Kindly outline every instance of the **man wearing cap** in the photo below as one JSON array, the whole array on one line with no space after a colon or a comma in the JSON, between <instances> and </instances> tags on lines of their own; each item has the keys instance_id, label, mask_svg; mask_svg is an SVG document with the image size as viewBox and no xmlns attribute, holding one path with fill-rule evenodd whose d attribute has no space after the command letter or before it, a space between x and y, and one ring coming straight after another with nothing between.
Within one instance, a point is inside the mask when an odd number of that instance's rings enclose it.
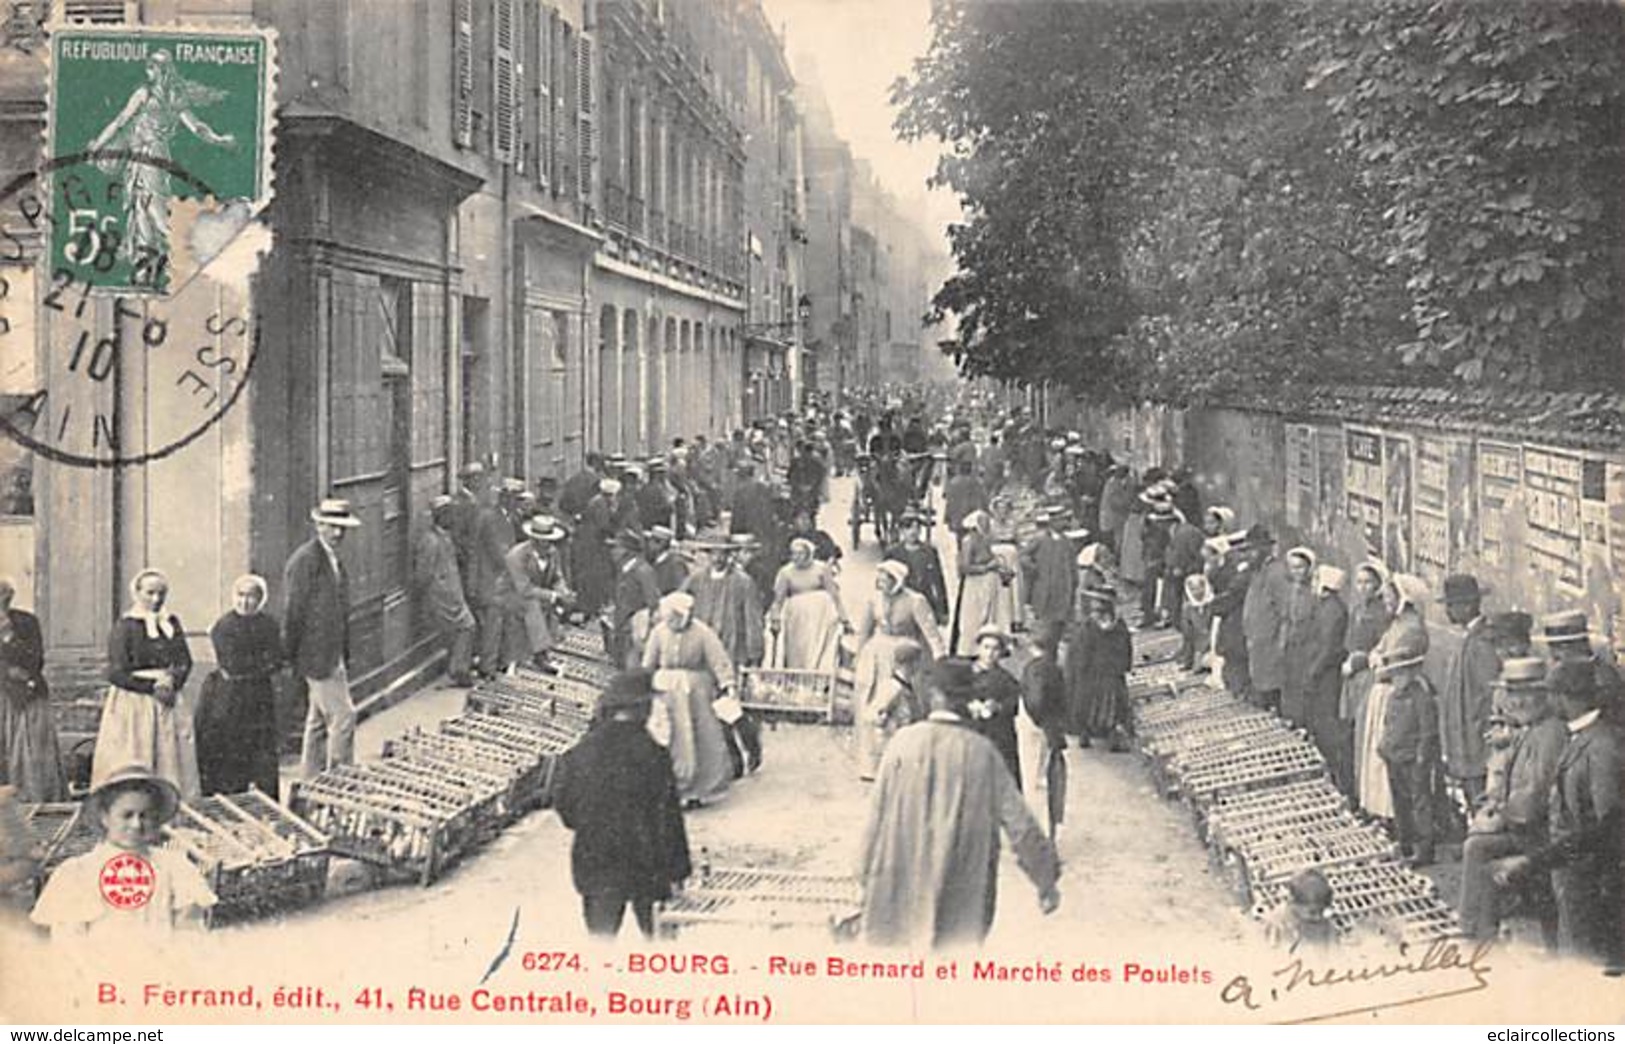
<instances>
[{"instance_id":1,"label":"man wearing cap","mask_svg":"<svg viewBox=\"0 0 1625 1044\"><path fill-rule=\"evenodd\" d=\"M648 480L638 489L637 498L639 520L644 527L660 526L670 530L675 524L675 492L669 484L666 461L661 457L654 457L647 460Z\"/></svg>"},{"instance_id":2,"label":"man wearing cap","mask_svg":"<svg viewBox=\"0 0 1625 1044\"><path fill-rule=\"evenodd\" d=\"M895 561L906 566L911 588L925 597L939 626L946 626L949 619L949 602L942 563L937 548L923 539L928 516L919 510L911 508L902 515L902 540L885 551L884 560Z\"/></svg>"},{"instance_id":3,"label":"man wearing cap","mask_svg":"<svg viewBox=\"0 0 1625 1044\"><path fill-rule=\"evenodd\" d=\"M430 525L425 527L414 556L413 576L423 610L428 620L449 638L448 677L453 686L471 685L472 648L475 632L475 619L465 599L450 527L454 512L454 497L440 494L431 502Z\"/></svg>"},{"instance_id":4,"label":"man wearing cap","mask_svg":"<svg viewBox=\"0 0 1625 1044\"><path fill-rule=\"evenodd\" d=\"M1555 664L1580 664L1589 667L1595 676L1603 719L1617 730L1625 726L1625 681L1616 667L1599 656L1592 648L1587 617L1583 611L1575 610L1549 614L1542 620L1542 637Z\"/></svg>"},{"instance_id":5,"label":"man wearing cap","mask_svg":"<svg viewBox=\"0 0 1625 1044\"><path fill-rule=\"evenodd\" d=\"M580 607L588 613L596 613L608 603L613 595L616 573L610 555L611 546L616 534L622 486L619 480L607 477L599 480L597 492L588 500L572 540L571 557L571 575L575 581Z\"/></svg>"},{"instance_id":6,"label":"man wearing cap","mask_svg":"<svg viewBox=\"0 0 1625 1044\"><path fill-rule=\"evenodd\" d=\"M860 849L858 875L863 891L861 929L865 942L876 946L938 949L977 945L985 939L995 916L1000 832L1010 841L1019 866L1039 891L1040 908L1047 914L1059 907L1059 866L1054 847L1027 807L1000 754L988 740L965 725L975 690L971 666L963 661L944 661L927 671L928 719L901 728L884 750Z\"/></svg>"},{"instance_id":7,"label":"man wearing cap","mask_svg":"<svg viewBox=\"0 0 1625 1044\"><path fill-rule=\"evenodd\" d=\"M1039 532L1021 553L1030 619L1035 629L1059 634L1065 627L1072 614L1076 588L1075 551L1070 541L1056 531L1056 510L1042 507L1034 516Z\"/></svg>"},{"instance_id":8,"label":"man wearing cap","mask_svg":"<svg viewBox=\"0 0 1625 1044\"><path fill-rule=\"evenodd\" d=\"M606 650L615 666L634 666L639 660L661 597L653 569L644 556L643 537L635 531L623 530L616 536L610 555L615 573L606 632Z\"/></svg>"},{"instance_id":9,"label":"man wearing cap","mask_svg":"<svg viewBox=\"0 0 1625 1044\"><path fill-rule=\"evenodd\" d=\"M738 563L738 553L748 553L754 542L748 535L742 534L731 539L730 544L716 548L711 566L693 574L683 590L693 597L692 616L709 627L728 654L729 662L736 668L761 664L765 649L764 612L756 584ZM732 705L727 705L732 719L724 722L730 739L729 752L736 778L760 768L763 756L759 722L741 706L734 715ZM733 689L739 678L718 676L718 686L725 690Z\"/></svg>"},{"instance_id":10,"label":"man wearing cap","mask_svg":"<svg viewBox=\"0 0 1625 1044\"><path fill-rule=\"evenodd\" d=\"M790 487L795 510L816 513L820 503L826 477L825 465L816 455L810 442L803 441L798 446L787 472L787 480Z\"/></svg>"},{"instance_id":11,"label":"man wearing cap","mask_svg":"<svg viewBox=\"0 0 1625 1044\"><path fill-rule=\"evenodd\" d=\"M671 898L673 887L689 877L693 869L671 757L650 735L647 728L653 693L651 672L638 670L619 673L608 682L588 733L560 759L552 804L567 828L574 832L571 854L572 883L581 896L586 927L592 935L612 938L619 933L626 907L630 905L644 938L654 937L653 904Z\"/></svg>"},{"instance_id":12,"label":"man wearing cap","mask_svg":"<svg viewBox=\"0 0 1625 1044\"><path fill-rule=\"evenodd\" d=\"M1316 593L1308 628L1302 633L1309 652L1303 659L1304 670L1301 679L1305 724L1326 759L1334 781L1347 793L1354 785L1353 726L1339 716L1342 685L1341 667L1346 655L1345 642L1350 614L1341 594L1347 576L1341 568L1319 563L1311 580Z\"/></svg>"},{"instance_id":13,"label":"man wearing cap","mask_svg":"<svg viewBox=\"0 0 1625 1044\"><path fill-rule=\"evenodd\" d=\"M1558 714L1567 722L1567 737L1550 794L1546 839L1531 852L1496 863L1495 881L1503 886L1549 871L1558 909L1558 937L1560 952L1597 959L1613 975L1625 970L1625 939L1622 935L1622 859L1625 855L1625 812L1621 806L1621 767L1618 732L1601 719L1603 699L1596 672L1584 661L1557 664L1550 676L1550 686Z\"/></svg>"},{"instance_id":14,"label":"man wearing cap","mask_svg":"<svg viewBox=\"0 0 1625 1044\"><path fill-rule=\"evenodd\" d=\"M1376 669L1377 683L1391 687L1384 717L1379 752L1387 768L1395 819L1395 831L1403 853L1414 867L1428 866L1434 862L1436 837L1435 804L1437 799L1436 772L1439 757L1438 716L1435 694L1422 669L1426 647L1408 645L1395 647Z\"/></svg>"},{"instance_id":15,"label":"man wearing cap","mask_svg":"<svg viewBox=\"0 0 1625 1044\"><path fill-rule=\"evenodd\" d=\"M1507 659L1500 673L1497 717L1503 719L1511 737L1504 749L1489 753L1489 786L1483 802L1472 815L1462 853L1462 882L1459 906L1463 936L1476 940L1498 939L1502 896L1494 881L1495 861L1532 852L1546 841L1550 791L1569 735L1564 722L1553 713L1547 691L1545 662L1535 658ZM1534 875L1523 880L1521 891L1542 923L1549 945L1555 945L1555 908L1546 876Z\"/></svg>"},{"instance_id":16,"label":"man wearing cap","mask_svg":"<svg viewBox=\"0 0 1625 1044\"><path fill-rule=\"evenodd\" d=\"M350 696L346 668L348 653L348 580L338 550L349 530L360 525L347 500L328 499L311 512L316 535L293 552L285 566L284 583L283 645L288 661L307 686L308 704L301 758L304 777L310 779L326 769L353 762L355 710Z\"/></svg>"},{"instance_id":17,"label":"man wearing cap","mask_svg":"<svg viewBox=\"0 0 1625 1044\"><path fill-rule=\"evenodd\" d=\"M557 671L549 661L555 627L562 610L571 598L558 549L565 536L564 530L553 516L536 515L522 523L521 530L525 539L515 544L505 555L505 567L498 586L498 599L505 609L508 623L505 661L510 664L523 660L538 670L550 673Z\"/></svg>"},{"instance_id":18,"label":"man wearing cap","mask_svg":"<svg viewBox=\"0 0 1625 1044\"><path fill-rule=\"evenodd\" d=\"M673 548L674 532L666 527L657 525L650 528L645 537L651 565L654 571L659 592L662 597L683 587L691 574L688 561Z\"/></svg>"},{"instance_id":19,"label":"man wearing cap","mask_svg":"<svg viewBox=\"0 0 1625 1044\"><path fill-rule=\"evenodd\" d=\"M1169 567L1169 553L1173 530L1181 519L1172 499L1173 483L1166 479L1145 490L1140 499L1146 508L1142 533L1142 555L1144 574L1140 598L1140 628L1168 626L1176 619L1171 614L1175 597Z\"/></svg>"},{"instance_id":20,"label":"man wearing cap","mask_svg":"<svg viewBox=\"0 0 1625 1044\"><path fill-rule=\"evenodd\" d=\"M506 554L515 542L515 534L507 516L498 503L498 487L487 485L480 490L478 507L466 566L464 592L476 620L477 632L475 651L476 672L486 677L494 677L503 667L502 641L506 628L506 613L498 598L499 581L506 568Z\"/></svg>"},{"instance_id":21,"label":"man wearing cap","mask_svg":"<svg viewBox=\"0 0 1625 1044\"><path fill-rule=\"evenodd\" d=\"M1187 516L1176 509L1176 520L1170 533L1165 559L1165 587L1164 616L1169 623L1176 627L1182 623L1186 578L1202 574L1204 565L1202 547L1206 536L1197 523L1197 516Z\"/></svg>"},{"instance_id":22,"label":"man wearing cap","mask_svg":"<svg viewBox=\"0 0 1625 1044\"><path fill-rule=\"evenodd\" d=\"M475 541L475 534L482 492L489 483L484 465L476 460L466 463L459 471L459 485L454 494L448 518L448 531L456 548L465 594L467 589L469 561Z\"/></svg>"},{"instance_id":23,"label":"man wearing cap","mask_svg":"<svg viewBox=\"0 0 1625 1044\"><path fill-rule=\"evenodd\" d=\"M1489 723L1493 687L1502 667L1482 611L1482 592L1475 576L1454 573L1443 580L1443 599L1447 617L1451 623L1464 628L1463 641L1450 656L1439 698L1441 752L1445 771L1462 788L1470 807L1475 806L1484 795L1487 752L1484 739Z\"/></svg>"}]
</instances>

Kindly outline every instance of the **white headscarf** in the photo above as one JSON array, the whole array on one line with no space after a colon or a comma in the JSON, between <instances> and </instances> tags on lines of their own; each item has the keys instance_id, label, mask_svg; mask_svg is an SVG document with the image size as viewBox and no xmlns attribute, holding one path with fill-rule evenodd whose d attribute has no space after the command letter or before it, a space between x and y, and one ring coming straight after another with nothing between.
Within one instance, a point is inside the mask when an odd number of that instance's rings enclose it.
<instances>
[{"instance_id":1,"label":"white headscarf","mask_svg":"<svg viewBox=\"0 0 1625 1044\"><path fill-rule=\"evenodd\" d=\"M268 583L262 576L255 574L244 574L233 581L232 590L234 595L238 588L245 585L254 587L258 591L259 597L259 607L253 615L257 615L264 610L265 605L268 600Z\"/></svg>"},{"instance_id":2,"label":"white headscarf","mask_svg":"<svg viewBox=\"0 0 1625 1044\"><path fill-rule=\"evenodd\" d=\"M1408 606L1420 613L1423 608L1422 603L1429 593L1429 587L1424 579L1411 574L1394 574L1391 581L1398 595L1400 610Z\"/></svg>"},{"instance_id":3,"label":"white headscarf","mask_svg":"<svg viewBox=\"0 0 1625 1044\"><path fill-rule=\"evenodd\" d=\"M130 582L131 606L124 614L126 618L142 621L145 626L145 632L148 639L155 640L160 638L173 639L176 633L175 623L173 615L162 609L156 612L147 611L139 602L138 589L145 579L156 577L162 581L167 592L170 584L166 574L156 568L148 567L138 572Z\"/></svg>"}]
</instances>

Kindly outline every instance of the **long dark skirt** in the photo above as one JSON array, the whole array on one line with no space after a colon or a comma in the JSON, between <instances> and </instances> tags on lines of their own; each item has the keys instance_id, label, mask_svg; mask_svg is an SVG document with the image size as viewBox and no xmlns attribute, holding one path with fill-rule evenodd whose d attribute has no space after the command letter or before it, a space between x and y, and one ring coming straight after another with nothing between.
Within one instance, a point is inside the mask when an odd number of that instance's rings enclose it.
<instances>
[{"instance_id":1,"label":"long dark skirt","mask_svg":"<svg viewBox=\"0 0 1625 1044\"><path fill-rule=\"evenodd\" d=\"M270 678L227 680L216 670L204 681L196 722L196 749L202 793L207 794L237 794L253 785L274 799L279 795L278 742L275 719L275 686Z\"/></svg>"}]
</instances>

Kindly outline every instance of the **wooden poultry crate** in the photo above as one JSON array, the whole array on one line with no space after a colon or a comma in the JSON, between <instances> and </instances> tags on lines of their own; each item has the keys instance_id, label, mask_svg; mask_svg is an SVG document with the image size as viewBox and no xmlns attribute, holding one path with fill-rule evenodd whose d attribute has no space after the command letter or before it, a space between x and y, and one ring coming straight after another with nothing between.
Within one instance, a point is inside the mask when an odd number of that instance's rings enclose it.
<instances>
[{"instance_id":1,"label":"wooden poultry crate","mask_svg":"<svg viewBox=\"0 0 1625 1044\"><path fill-rule=\"evenodd\" d=\"M836 716L836 705L839 683L837 670L822 671L781 668L745 668L740 671L741 703L745 708L769 717L780 717L833 723Z\"/></svg>"},{"instance_id":2,"label":"wooden poultry crate","mask_svg":"<svg viewBox=\"0 0 1625 1044\"><path fill-rule=\"evenodd\" d=\"M466 737L451 736L414 729L406 735L385 742L382 757L435 766L452 774L465 773L497 783L506 788L508 808L515 815L541 805L544 787L544 773L541 759L533 758L498 745Z\"/></svg>"},{"instance_id":3,"label":"wooden poultry crate","mask_svg":"<svg viewBox=\"0 0 1625 1044\"><path fill-rule=\"evenodd\" d=\"M1324 756L1311 743L1300 739L1295 742L1262 750L1241 750L1226 760L1205 764L1202 768L1178 779L1180 793L1200 808L1209 808L1219 795L1229 792L1265 788L1325 774Z\"/></svg>"},{"instance_id":4,"label":"wooden poultry crate","mask_svg":"<svg viewBox=\"0 0 1625 1044\"><path fill-rule=\"evenodd\" d=\"M854 878L761 869L757 868L704 868L690 880L682 892L659 906L656 915L657 931L666 938L675 937L682 928L697 925L722 925L772 931L790 929L828 929L836 938L853 932L861 905L861 889Z\"/></svg>"},{"instance_id":5,"label":"wooden poultry crate","mask_svg":"<svg viewBox=\"0 0 1625 1044\"><path fill-rule=\"evenodd\" d=\"M328 838L313 826L255 789L239 795L216 795L183 806L164 831L170 844L185 853L203 873L219 901L208 914L211 925L270 916L311 904L325 895L329 861Z\"/></svg>"},{"instance_id":6,"label":"wooden poultry crate","mask_svg":"<svg viewBox=\"0 0 1625 1044\"><path fill-rule=\"evenodd\" d=\"M363 860L393 872L415 876L424 886L432 882L442 871L488 837L492 811L484 801L463 798L446 788L417 778L403 782L400 771L373 765L349 765L336 767L313 779L294 783L290 799L291 809L330 837L333 852Z\"/></svg>"}]
</instances>

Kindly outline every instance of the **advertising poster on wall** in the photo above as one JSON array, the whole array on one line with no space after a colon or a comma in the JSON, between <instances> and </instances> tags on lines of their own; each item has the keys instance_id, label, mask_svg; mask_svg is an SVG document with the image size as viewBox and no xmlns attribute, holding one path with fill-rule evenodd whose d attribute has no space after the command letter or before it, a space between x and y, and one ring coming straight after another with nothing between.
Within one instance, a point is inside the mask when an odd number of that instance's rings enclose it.
<instances>
[{"instance_id":1,"label":"advertising poster on wall","mask_svg":"<svg viewBox=\"0 0 1625 1044\"><path fill-rule=\"evenodd\" d=\"M1523 453L1526 514L1528 529L1527 545L1532 570L1552 578L1563 592L1580 595L1585 589L1582 560L1580 510L1582 478L1582 461L1577 455L1535 446L1526 446Z\"/></svg>"},{"instance_id":2,"label":"advertising poster on wall","mask_svg":"<svg viewBox=\"0 0 1625 1044\"><path fill-rule=\"evenodd\" d=\"M1509 552L1506 541L1507 515L1522 507L1522 452L1518 446L1481 440L1478 444L1478 478L1481 557L1487 567L1504 568L1509 564Z\"/></svg>"},{"instance_id":3,"label":"advertising poster on wall","mask_svg":"<svg viewBox=\"0 0 1625 1044\"><path fill-rule=\"evenodd\" d=\"M1360 528L1364 537L1366 554L1374 558L1383 558L1385 480L1383 462L1383 441L1380 433L1363 429L1345 428L1345 486L1348 521Z\"/></svg>"},{"instance_id":4,"label":"advertising poster on wall","mask_svg":"<svg viewBox=\"0 0 1625 1044\"><path fill-rule=\"evenodd\" d=\"M1420 437L1416 440L1414 506L1414 556L1416 572L1433 583L1449 572L1451 561L1449 522L1450 493L1449 488L1450 442L1444 439Z\"/></svg>"},{"instance_id":5,"label":"advertising poster on wall","mask_svg":"<svg viewBox=\"0 0 1625 1044\"><path fill-rule=\"evenodd\" d=\"M1339 509L1343 502L1344 460L1343 431L1339 428L1323 428L1316 429L1317 503L1317 515L1313 530L1317 538L1328 543L1334 542L1336 534L1336 522Z\"/></svg>"},{"instance_id":6,"label":"advertising poster on wall","mask_svg":"<svg viewBox=\"0 0 1625 1044\"><path fill-rule=\"evenodd\" d=\"M1384 437L1385 490L1384 499L1384 559L1389 568L1397 572L1408 572L1412 569L1413 541L1411 518L1413 495L1413 449L1411 437L1388 435Z\"/></svg>"},{"instance_id":7,"label":"advertising poster on wall","mask_svg":"<svg viewBox=\"0 0 1625 1044\"><path fill-rule=\"evenodd\" d=\"M1476 529L1472 476L1471 444L1461 438L1417 437L1415 449L1413 524L1413 566L1418 573L1431 581L1437 581L1458 567L1474 546Z\"/></svg>"},{"instance_id":8,"label":"advertising poster on wall","mask_svg":"<svg viewBox=\"0 0 1625 1044\"><path fill-rule=\"evenodd\" d=\"M1605 507L1608 520L1609 574L1611 578L1625 577L1625 464L1606 463L1605 482ZM1625 648L1625 597L1616 601L1610 630L1615 651Z\"/></svg>"},{"instance_id":9,"label":"advertising poster on wall","mask_svg":"<svg viewBox=\"0 0 1625 1044\"><path fill-rule=\"evenodd\" d=\"M1316 518L1318 483L1317 479L1315 430L1311 425L1286 425L1286 508L1289 523L1302 531L1311 531Z\"/></svg>"}]
</instances>

